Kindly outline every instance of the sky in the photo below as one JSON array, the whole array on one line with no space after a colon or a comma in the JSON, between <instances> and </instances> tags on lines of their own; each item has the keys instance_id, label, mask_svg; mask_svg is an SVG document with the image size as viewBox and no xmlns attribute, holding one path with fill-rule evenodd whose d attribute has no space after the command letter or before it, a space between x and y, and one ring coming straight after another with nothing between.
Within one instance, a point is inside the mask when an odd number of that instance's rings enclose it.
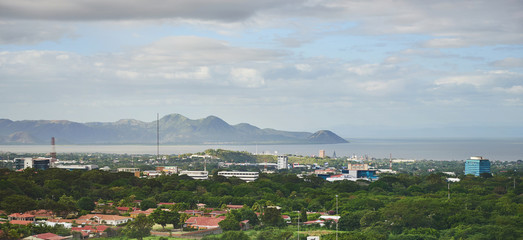
<instances>
[{"instance_id":1,"label":"sky","mask_svg":"<svg viewBox=\"0 0 523 240\"><path fill-rule=\"evenodd\" d=\"M332 130L343 137L421 137L425 136L476 137L523 137L523 0L481 1L446 0L434 1L381 0L287 0L283 1L201 0L38 0L0 0L0 118L15 120L69 120L77 122L112 122L121 119L135 119L149 122L167 114L178 113L195 120L214 114L230 124L247 123L263 128L296 131Z\"/></svg>"}]
</instances>

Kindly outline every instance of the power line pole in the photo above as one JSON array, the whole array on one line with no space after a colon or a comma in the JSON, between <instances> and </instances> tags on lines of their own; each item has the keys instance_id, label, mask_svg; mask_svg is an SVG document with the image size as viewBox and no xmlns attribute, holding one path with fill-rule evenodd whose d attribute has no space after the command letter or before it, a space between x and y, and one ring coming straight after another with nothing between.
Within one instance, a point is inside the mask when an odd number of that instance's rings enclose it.
<instances>
[{"instance_id":1,"label":"power line pole","mask_svg":"<svg viewBox=\"0 0 523 240\"><path fill-rule=\"evenodd\" d=\"M161 160L160 159L159 152L159 113L157 113L157 161Z\"/></svg>"},{"instance_id":2,"label":"power line pole","mask_svg":"<svg viewBox=\"0 0 523 240\"><path fill-rule=\"evenodd\" d=\"M336 214L337 218L339 216L338 213L338 195L336 195ZM339 217L338 220L336 223L336 240L338 240L338 227Z\"/></svg>"}]
</instances>

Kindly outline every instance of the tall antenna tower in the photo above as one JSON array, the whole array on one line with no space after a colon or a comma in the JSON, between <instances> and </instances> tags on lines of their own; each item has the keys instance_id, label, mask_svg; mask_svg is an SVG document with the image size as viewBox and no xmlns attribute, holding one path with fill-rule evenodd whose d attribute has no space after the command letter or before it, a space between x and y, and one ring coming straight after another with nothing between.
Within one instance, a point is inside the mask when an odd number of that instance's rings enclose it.
<instances>
[{"instance_id":1,"label":"tall antenna tower","mask_svg":"<svg viewBox=\"0 0 523 240\"><path fill-rule=\"evenodd\" d=\"M57 156L55 146L55 138L53 137L52 136L51 141L52 150L50 154L51 158L51 166L53 166L53 168L57 159Z\"/></svg>"},{"instance_id":2,"label":"tall antenna tower","mask_svg":"<svg viewBox=\"0 0 523 240\"><path fill-rule=\"evenodd\" d=\"M392 159L391 154L390 152L389 161L389 169L392 170Z\"/></svg>"},{"instance_id":3,"label":"tall antenna tower","mask_svg":"<svg viewBox=\"0 0 523 240\"><path fill-rule=\"evenodd\" d=\"M159 152L159 113L157 113L157 161L161 160L160 159Z\"/></svg>"}]
</instances>

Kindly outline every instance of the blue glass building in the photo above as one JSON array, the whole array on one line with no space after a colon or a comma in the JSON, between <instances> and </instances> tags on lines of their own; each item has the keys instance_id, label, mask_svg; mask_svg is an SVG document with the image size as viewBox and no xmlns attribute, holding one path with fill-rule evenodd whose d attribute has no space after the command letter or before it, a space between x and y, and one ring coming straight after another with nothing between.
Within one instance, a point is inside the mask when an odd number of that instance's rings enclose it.
<instances>
[{"instance_id":1,"label":"blue glass building","mask_svg":"<svg viewBox=\"0 0 523 240\"><path fill-rule=\"evenodd\" d=\"M465 175L471 174L476 176L480 176L480 174L485 173L491 173L490 165L490 161L488 159L484 159L483 157L478 156L476 157L470 157L472 158L466 160L465 165Z\"/></svg>"}]
</instances>

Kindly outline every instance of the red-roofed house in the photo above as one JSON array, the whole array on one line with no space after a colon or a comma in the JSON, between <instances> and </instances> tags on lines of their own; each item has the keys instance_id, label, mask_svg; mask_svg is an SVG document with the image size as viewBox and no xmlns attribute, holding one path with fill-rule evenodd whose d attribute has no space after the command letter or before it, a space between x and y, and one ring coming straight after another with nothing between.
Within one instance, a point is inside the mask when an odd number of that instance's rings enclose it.
<instances>
[{"instance_id":1,"label":"red-roofed house","mask_svg":"<svg viewBox=\"0 0 523 240\"><path fill-rule=\"evenodd\" d=\"M243 208L243 205L227 205L227 208L232 209L239 209Z\"/></svg>"},{"instance_id":2,"label":"red-roofed house","mask_svg":"<svg viewBox=\"0 0 523 240\"><path fill-rule=\"evenodd\" d=\"M218 223L225 219L224 215L221 217L216 217L218 218L210 217L191 217L184 222L188 225L186 226L198 229L204 229L219 228L219 227Z\"/></svg>"},{"instance_id":3,"label":"red-roofed house","mask_svg":"<svg viewBox=\"0 0 523 240\"><path fill-rule=\"evenodd\" d=\"M201 216L205 213L203 211L195 210L184 210L186 211L182 211L178 213L186 213L187 215L194 216Z\"/></svg>"},{"instance_id":4,"label":"red-roofed house","mask_svg":"<svg viewBox=\"0 0 523 240\"><path fill-rule=\"evenodd\" d=\"M52 211L49 210L42 209L38 210L34 210L26 212L24 213L27 214L34 215L35 218L42 219L50 219L56 217L56 213L55 215Z\"/></svg>"},{"instance_id":5,"label":"red-roofed house","mask_svg":"<svg viewBox=\"0 0 523 240\"><path fill-rule=\"evenodd\" d=\"M155 208L150 208L144 211L140 210L137 210L130 212L130 216L133 218L135 218L140 214L146 214L144 215L149 216L153 211L154 213Z\"/></svg>"},{"instance_id":6,"label":"red-roofed house","mask_svg":"<svg viewBox=\"0 0 523 240\"><path fill-rule=\"evenodd\" d=\"M26 221L35 221L35 216L31 214L14 213L8 216L8 218L9 221L17 220Z\"/></svg>"},{"instance_id":7,"label":"red-roofed house","mask_svg":"<svg viewBox=\"0 0 523 240\"><path fill-rule=\"evenodd\" d=\"M119 212L120 214L124 214L130 211L134 211L138 209L137 208L125 207L116 207L116 208Z\"/></svg>"},{"instance_id":8,"label":"red-roofed house","mask_svg":"<svg viewBox=\"0 0 523 240\"><path fill-rule=\"evenodd\" d=\"M24 240L59 240L68 239L68 237L64 237L51 233L42 233L44 234L39 234L24 238Z\"/></svg>"},{"instance_id":9,"label":"red-roofed house","mask_svg":"<svg viewBox=\"0 0 523 240\"><path fill-rule=\"evenodd\" d=\"M290 224L291 223L291 219L290 216L286 215L281 215L281 216L287 224Z\"/></svg>"},{"instance_id":10,"label":"red-roofed house","mask_svg":"<svg viewBox=\"0 0 523 240\"><path fill-rule=\"evenodd\" d=\"M34 223L34 221L30 221L18 220L11 220L13 221L9 221L9 223L19 225L28 225Z\"/></svg>"},{"instance_id":11,"label":"red-roofed house","mask_svg":"<svg viewBox=\"0 0 523 240\"><path fill-rule=\"evenodd\" d=\"M206 204L202 203L198 203L197 206L198 209L205 208Z\"/></svg>"},{"instance_id":12,"label":"red-roofed house","mask_svg":"<svg viewBox=\"0 0 523 240\"><path fill-rule=\"evenodd\" d=\"M218 217L219 215L223 215L227 214L227 211L213 211L208 214L209 215L212 217Z\"/></svg>"},{"instance_id":13,"label":"red-roofed house","mask_svg":"<svg viewBox=\"0 0 523 240\"><path fill-rule=\"evenodd\" d=\"M324 226L325 224L324 225L324 220L313 220L311 221L303 222L303 225L308 225L319 224L320 226Z\"/></svg>"},{"instance_id":14,"label":"red-roofed house","mask_svg":"<svg viewBox=\"0 0 523 240\"><path fill-rule=\"evenodd\" d=\"M105 231L110 226L102 225L99 225L95 226L91 226L77 227L73 227L72 226L71 231L83 231L91 233L101 233Z\"/></svg>"},{"instance_id":15,"label":"red-roofed house","mask_svg":"<svg viewBox=\"0 0 523 240\"><path fill-rule=\"evenodd\" d=\"M161 202L156 205L158 206L170 206L175 205L175 203L163 202Z\"/></svg>"}]
</instances>

